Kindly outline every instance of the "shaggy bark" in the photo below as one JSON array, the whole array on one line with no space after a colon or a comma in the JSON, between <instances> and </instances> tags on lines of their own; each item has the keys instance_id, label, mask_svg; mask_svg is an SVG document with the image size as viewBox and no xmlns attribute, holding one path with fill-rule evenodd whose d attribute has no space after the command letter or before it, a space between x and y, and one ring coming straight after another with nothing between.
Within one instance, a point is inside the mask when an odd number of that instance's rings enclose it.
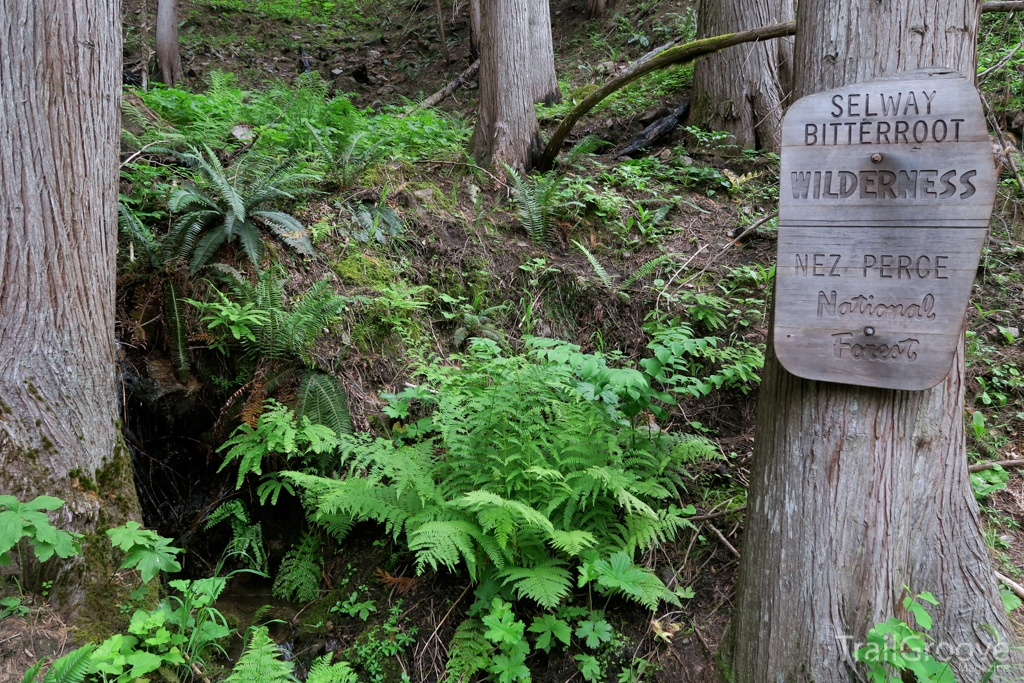
<instances>
[{"instance_id":1,"label":"shaggy bark","mask_svg":"<svg viewBox=\"0 0 1024 683\"><path fill-rule=\"evenodd\" d=\"M179 45L178 32L178 0L158 0L156 24L156 53L162 76L163 81L166 85L175 86L182 77L182 68Z\"/></svg>"},{"instance_id":2,"label":"shaggy bark","mask_svg":"<svg viewBox=\"0 0 1024 683\"><path fill-rule=\"evenodd\" d=\"M781 141L781 123L786 103L792 53L791 39L780 38L725 49L702 58L695 63L690 122L706 130L730 132L739 147L778 151ZM792 0L701 0L698 16L697 36L702 38L751 29L792 20L795 16Z\"/></svg>"},{"instance_id":3,"label":"shaggy bark","mask_svg":"<svg viewBox=\"0 0 1024 683\"><path fill-rule=\"evenodd\" d=\"M529 50L533 63L530 70L531 82L531 92L535 103L554 104L561 101L561 93L555 71L549 0L529 0Z\"/></svg>"},{"instance_id":4,"label":"shaggy bark","mask_svg":"<svg viewBox=\"0 0 1024 683\"><path fill-rule=\"evenodd\" d=\"M500 173L500 162L524 171L531 167L541 148L541 140L532 97L530 68L533 63L529 53L529 18L528 3L524 0L489 0L481 4L481 46L478 113L477 125L470 143L470 150L479 165L486 167L495 166Z\"/></svg>"},{"instance_id":5,"label":"shaggy bark","mask_svg":"<svg viewBox=\"0 0 1024 683\"><path fill-rule=\"evenodd\" d=\"M139 513L129 469L125 485L123 452L117 448L117 396L114 355L114 308L121 81L120 3L116 0L0 0L0 37L7 57L0 61L0 344L4 360L0 365L0 492L25 500L46 493L68 501L56 522L63 528L90 533L109 507L119 508L107 520ZM55 593L70 609L81 604L85 585L93 579L86 570L68 571L66 564L59 575ZM44 568L52 579L60 563L52 559Z\"/></svg>"},{"instance_id":6,"label":"shaggy bark","mask_svg":"<svg viewBox=\"0 0 1024 683\"><path fill-rule=\"evenodd\" d=\"M951 664L959 682L977 683L992 664L997 641L1009 645L1015 639L999 596L967 472L964 436L964 355L962 340L950 373L940 385L923 392L884 390L802 380L784 371L769 348L759 403L747 522L733 618L722 656L736 683L790 682L845 683L856 679L852 653L874 624L893 616L914 623L902 606L905 584L912 594L930 590L941 603L932 612L935 655ZM895 0L882 4L840 0L812 0L801 3L795 62L794 97L927 65L951 66L968 75L975 72L975 41L980 5L976 0L952 0L941 7L925 0ZM1004 665L992 680L1020 680L1019 653L1000 658Z\"/></svg>"}]
</instances>

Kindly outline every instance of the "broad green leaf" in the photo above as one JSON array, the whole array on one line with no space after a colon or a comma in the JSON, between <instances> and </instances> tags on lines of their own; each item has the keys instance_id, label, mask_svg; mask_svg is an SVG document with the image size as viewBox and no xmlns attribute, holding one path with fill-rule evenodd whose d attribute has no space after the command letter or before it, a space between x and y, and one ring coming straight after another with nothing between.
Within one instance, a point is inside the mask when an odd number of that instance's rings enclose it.
<instances>
[{"instance_id":1,"label":"broad green leaf","mask_svg":"<svg viewBox=\"0 0 1024 683\"><path fill-rule=\"evenodd\" d=\"M535 618L529 629L530 632L538 634L536 642L536 647L546 652L550 651L553 637L561 641L566 646L570 645L572 631L568 623L550 614L546 614Z\"/></svg>"}]
</instances>

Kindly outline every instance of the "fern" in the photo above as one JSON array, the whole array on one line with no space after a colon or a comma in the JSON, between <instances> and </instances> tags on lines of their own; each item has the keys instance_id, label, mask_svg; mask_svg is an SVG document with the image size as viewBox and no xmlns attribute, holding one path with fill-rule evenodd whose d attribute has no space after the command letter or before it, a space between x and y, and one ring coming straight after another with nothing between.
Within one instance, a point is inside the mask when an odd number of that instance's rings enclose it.
<instances>
[{"instance_id":1,"label":"fern","mask_svg":"<svg viewBox=\"0 0 1024 683\"><path fill-rule=\"evenodd\" d=\"M223 521L230 520L232 531L232 539L227 548L227 553L236 553L248 559L249 564L258 571L266 572L268 559L264 545L262 526L258 523L252 523L248 513L241 501L235 499L226 502L214 509L204 526L205 531Z\"/></svg>"},{"instance_id":2,"label":"fern","mask_svg":"<svg viewBox=\"0 0 1024 683\"><path fill-rule=\"evenodd\" d=\"M565 180L556 174L550 173L544 175L523 177L512 167L503 165L509 179L513 198L518 207L520 222L536 245L542 245L550 240L550 216L555 199Z\"/></svg>"},{"instance_id":3,"label":"fern","mask_svg":"<svg viewBox=\"0 0 1024 683\"><path fill-rule=\"evenodd\" d=\"M676 259L680 255L673 253L663 254L649 260L643 264L628 278L621 285L615 286L613 278L590 251L581 243L574 240L573 242L590 263L604 287L624 301L629 299L625 291L637 281L653 273L663 263Z\"/></svg>"},{"instance_id":4,"label":"fern","mask_svg":"<svg viewBox=\"0 0 1024 683\"><path fill-rule=\"evenodd\" d=\"M248 644L225 683L290 683L297 680L292 673L294 666L292 662L282 661L280 649L270 637L266 626L261 626L254 629Z\"/></svg>"},{"instance_id":5,"label":"fern","mask_svg":"<svg viewBox=\"0 0 1024 683\"><path fill-rule=\"evenodd\" d=\"M603 147L612 144L595 135L587 135L576 143L565 157L564 164L566 167L575 166L580 159L585 155L589 155L593 154Z\"/></svg>"},{"instance_id":6,"label":"fern","mask_svg":"<svg viewBox=\"0 0 1024 683\"><path fill-rule=\"evenodd\" d=\"M82 683L87 675L94 672L93 663L91 659L92 653L97 647L93 644L87 644L61 657L54 662L41 681L37 677L42 666L42 662L37 663L26 672L23 678L23 683Z\"/></svg>"},{"instance_id":7,"label":"fern","mask_svg":"<svg viewBox=\"0 0 1024 683\"><path fill-rule=\"evenodd\" d=\"M336 434L351 433L352 427L347 405L347 396L338 379L325 373L315 372L307 372L303 376L297 395L296 417L308 417L312 423L325 425Z\"/></svg>"},{"instance_id":8,"label":"fern","mask_svg":"<svg viewBox=\"0 0 1024 683\"><path fill-rule=\"evenodd\" d=\"M608 368L604 357L579 353L578 347L549 340L527 339L528 354L506 357L495 342L475 338L456 366L432 365L422 368L428 386L394 396L389 413L406 416L417 396L430 417L417 424L417 436L388 440L353 434L340 436L341 462L348 472L337 480L289 471L280 475L302 489L313 521L338 524L343 535L354 521L375 520L416 555L417 571L465 568L473 581L489 575L525 598L548 608L559 605L573 589L572 571L584 555L600 558L620 553L630 558L657 543L675 538L694 509L680 509L671 504L680 495L682 469L701 449L682 447L693 439L633 428L629 423L662 396L648 385L644 374L630 368ZM648 588L622 594L646 605L669 594Z\"/></svg>"},{"instance_id":9,"label":"fern","mask_svg":"<svg viewBox=\"0 0 1024 683\"><path fill-rule=\"evenodd\" d=\"M313 535L305 533L297 544L285 555L272 588L275 597L300 602L310 602L318 598L322 569L322 558L319 553L321 542Z\"/></svg>"},{"instance_id":10,"label":"fern","mask_svg":"<svg viewBox=\"0 0 1024 683\"><path fill-rule=\"evenodd\" d=\"M187 379L190 367L189 344L184 310L186 303L176 282L169 280L165 289L164 316L172 362L177 372L178 379L183 382Z\"/></svg>"},{"instance_id":11,"label":"fern","mask_svg":"<svg viewBox=\"0 0 1024 683\"><path fill-rule=\"evenodd\" d=\"M446 665L446 675L443 683L468 683L477 673L486 669L490 664L490 653L494 648L484 635L485 629L480 619L467 619L457 627L448 646L448 659Z\"/></svg>"},{"instance_id":12,"label":"fern","mask_svg":"<svg viewBox=\"0 0 1024 683\"><path fill-rule=\"evenodd\" d=\"M358 677L349 664L343 661L330 665L331 654L327 654L314 660L305 683L358 683Z\"/></svg>"},{"instance_id":13,"label":"fern","mask_svg":"<svg viewBox=\"0 0 1024 683\"><path fill-rule=\"evenodd\" d=\"M575 240L573 242L590 263L596 273L599 277L603 285L610 291L615 292L615 288L612 276L607 271L596 258L583 244Z\"/></svg>"}]
</instances>

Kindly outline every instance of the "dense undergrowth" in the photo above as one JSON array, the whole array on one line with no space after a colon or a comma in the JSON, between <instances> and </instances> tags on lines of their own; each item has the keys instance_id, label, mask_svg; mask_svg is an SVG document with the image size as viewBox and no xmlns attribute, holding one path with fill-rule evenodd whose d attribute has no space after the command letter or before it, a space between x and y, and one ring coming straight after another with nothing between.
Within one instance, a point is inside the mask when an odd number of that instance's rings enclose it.
<instances>
[{"instance_id":1,"label":"dense undergrowth","mask_svg":"<svg viewBox=\"0 0 1024 683\"><path fill-rule=\"evenodd\" d=\"M548 175L509 176L507 187L474 166L464 151L471 130L464 117L398 103L359 108L315 72L259 89L242 88L229 73L214 72L198 91L160 87L126 92L118 282L119 338L139 365L167 361L179 385L214 405L216 420L201 438L223 482L197 506L182 554L168 537L130 526L109 534L125 575L138 589L122 606L124 629L33 672L41 680L177 680L387 682L403 680L550 680L550 671L591 681L652 679L673 637L704 639L688 604L717 569L680 569L736 539L691 518L714 510L738 527L752 423L774 267L771 220L742 245L724 237L769 214L777 201L778 157L734 150L722 134L688 128L656 155L614 161L594 155L610 141L584 137ZM968 339L970 448L973 460L1001 459L1019 451L1024 423L1024 360L1020 351L1021 271L1020 189L1004 174L997 221L977 285ZM303 604L304 617L288 626L326 647L286 657L271 636L276 618L261 609L249 623L231 623L217 606L229 582L266 577L276 598ZM614 62L693 29L693 14L682 12L656 22L623 15L575 42ZM1007 576L1021 576L1020 541L1012 540L1024 512L1006 508L1010 471L994 468L974 473L975 490L989 519L989 542ZM629 119L680 95L692 72L678 67L619 93L591 115ZM17 512L23 533L3 549L70 554L75 541L49 532L43 521L60 501L0 501L0 515ZM1003 127L1012 128L1022 85L1015 56L985 83ZM318 22L353 3L258 3L265 18ZM1020 26L986 20L980 70L1008 55ZM0 603L3 616L19 616L45 588L25 578ZM566 81L566 104L538 111L549 122L587 92ZM220 541L203 572L188 556L203 554L202 533ZM427 599L435 621L414 622L411 614ZM235 12L241 4L218 0L217 12ZM245 647L232 663L227 652L241 637Z\"/></svg>"}]
</instances>

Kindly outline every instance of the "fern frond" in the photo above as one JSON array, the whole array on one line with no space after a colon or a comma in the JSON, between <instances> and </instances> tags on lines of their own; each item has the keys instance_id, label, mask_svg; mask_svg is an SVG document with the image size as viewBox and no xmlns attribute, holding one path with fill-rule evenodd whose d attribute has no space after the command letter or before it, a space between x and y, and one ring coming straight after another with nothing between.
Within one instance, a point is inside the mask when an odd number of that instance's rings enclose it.
<instances>
[{"instance_id":1,"label":"fern frond","mask_svg":"<svg viewBox=\"0 0 1024 683\"><path fill-rule=\"evenodd\" d=\"M172 362L177 372L178 379L183 382L187 379L190 367L190 361L187 328L185 317L185 301L176 282L169 280L165 290L164 317L168 338L168 345L171 355Z\"/></svg>"},{"instance_id":2,"label":"fern frond","mask_svg":"<svg viewBox=\"0 0 1024 683\"><path fill-rule=\"evenodd\" d=\"M553 558L532 567L513 567L505 569L498 576L503 579L503 585L512 584L520 598L529 598L548 609L556 608L570 593L572 588L572 576L564 567L565 563Z\"/></svg>"},{"instance_id":3,"label":"fern frond","mask_svg":"<svg viewBox=\"0 0 1024 683\"><path fill-rule=\"evenodd\" d=\"M599 277L603 285L610 291L614 291L615 287L612 277L588 249L579 241L573 240L573 244L578 248L591 264L595 272Z\"/></svg>"},{"instance_id":4,"label":"fern frond","mask_svg":"<svg viewBox=\"0 0 1024 683\"><path fill-rule=\"evenodd\" d=\"M87 644L56 660L43 679L43 683L83 683L86 675L92 672L92 663L90 658L96 646L92 644Z\"/></svg>"},{"instance_id":5,"label":"fern frond","mask_svg":"<svg viewBox=\"0 0 1024 683\"><path fill-rule=\"evenodd\" d=\"M490 656L493 646L485 636L485 627L479 619L468 619L459 624L454 633L448 646L448 659L446 665L444 683L469 683L477 673L486 669L490 664Z\"/></svg>"},{"instance_id":6,"label":"fern frond","mask_svg":"<svg viewBox=\"0 0 1024 683\"><path fill-rule=\"evenodd\" d=\"M300 602L310 602L316 599L319 593L323 560L320 554L320 542L313 534L305 533L300 540L285 556L273 585L273 593L275 597Z\"/></svg>"},{"instance_id":7,"label":"fern frond","mask_svg":"<svg viewBox=\"0 0 1024 683\"><path fill-rule=\"evenodd\" d=\"M594 153L601 148L609 145L610 143L595 135L588 135L578 141L567 154L564 161L564 166L574 166L578 160L585 155L589 155Z\"/></svg>"},{"instance_id":8,"label":"fern frond","mask_svg":"<svg viewBox=\"0 0 1024 683\"><path fill-rule=\"evenodd\" d=\"M358 676L348 663L343 661L330 665L332 654L328 654L314 660L305 683L358 683Z\"/></svg>"},{"instance_id":9,"label":"fern frond","mask_svg":"<svg viewBox=\"0 0 1024 683\"><path fill-rule=\"evenodd\" d=\"M347 406L347 396L339 381L332 375L314 371L304 373L297 394L296 414L299 418L306 416L314 423L324 425L339 435L352 433L352 425Z\"/></svg>"},{"instance_id":10,"label":"fern frond","mask_svg":"<svg viewBox=\"0 0 1024 683\"><path fill-rule=\"evenodd\" d=\"M679 256L678 254L668 253L659 256L649 260L640 266L620 287L621 291L627 289L634 283L640 279L652 273L662 264Z\"/></svg>"},{"instance_id":11,"label":"fern frond","mask_svg":"<svg viewBox=\"0 0 1024 683\"><path fill-rule=\"evenodd\" d=\"M270 637L266 626L261 626L254 629L248 645L230 674L225 683L291 683L297 680L292 674L294 666L292 662L286 662L281 659L281 650Z\"/></svg>"}]
</instances>

